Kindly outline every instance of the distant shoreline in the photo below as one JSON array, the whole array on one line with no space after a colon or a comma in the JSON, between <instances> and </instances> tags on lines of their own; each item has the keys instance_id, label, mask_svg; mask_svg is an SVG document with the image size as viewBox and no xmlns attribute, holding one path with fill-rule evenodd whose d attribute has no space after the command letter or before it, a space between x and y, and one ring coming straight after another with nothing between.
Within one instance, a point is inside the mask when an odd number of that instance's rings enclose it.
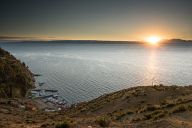
<instances>
[{"instance_id":1,"label":"distant shoreline","mask_svg":"<svg viewBox=\"0 0 192 128\"><path fill-rule=\"evenodd\" d=\"M124 44L139 43L145 43L145 41L133 40L129 40L131 41L127 40L122 41L120 40L58 40L54 39L52 40L48 40L34 39L36 40L30 39L24 39L28 37L18 37L18 40L17 37L5 37L1 36L3 37L0 36L0 42L35 42L33 43L38 42L55 42L70 43L68 42L73 43L110 43L114 44L117 43ZM192 40L176 39L165 39L161 41L163 43L178 42L182 43L180 42L185 43L192 43Z\"/></svg>"}]
</instances>

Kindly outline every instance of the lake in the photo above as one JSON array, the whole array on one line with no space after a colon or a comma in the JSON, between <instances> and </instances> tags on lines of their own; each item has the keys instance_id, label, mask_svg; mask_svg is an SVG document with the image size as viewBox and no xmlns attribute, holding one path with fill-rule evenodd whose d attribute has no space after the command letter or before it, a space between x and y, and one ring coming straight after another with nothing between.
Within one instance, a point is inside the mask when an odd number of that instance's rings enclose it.
<instances>
[{"instance_id":1,"label":"lake","mask_svg":"<svg viewBox=\"0 0 192 128\"><path fill-rule=\"evenodd\" d=\"M157 47L151 47L140 44L129 43L131 44L105 43L75 43L57 42L51 41L53 42L15 42L7 43L1 42L0 47L1 47L8 51L19 59L27 64L32 72L38 74L43 74L35 80L38 82L45 82L44 87L50 89L58 89L60 94L70 103L75 103L90 100L104 94L112 92L134 86L144 86L157 84L172 85L188 85L192 84L192 43L188 43L187 45L179 44L165 45Z\"/></svg>"}]
</instances>

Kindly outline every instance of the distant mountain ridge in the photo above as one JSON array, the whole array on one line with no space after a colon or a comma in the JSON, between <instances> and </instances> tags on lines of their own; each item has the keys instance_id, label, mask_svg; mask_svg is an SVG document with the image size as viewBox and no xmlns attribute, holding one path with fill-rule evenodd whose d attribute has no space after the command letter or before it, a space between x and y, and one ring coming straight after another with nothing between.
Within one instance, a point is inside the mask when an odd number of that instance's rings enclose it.
<instances>
[{"instance_id":1,"label":"distant mountain ridge","mask_svg":"<svg viewBox=\"0 0 192 128\"><path fill-rule=\"evenodd\" d=\"M168 39L170 40L166 40L164 41L175 42L191 42L192 44L192 40L188 40L180 39Z\"/></svg>"},{"instance_id":2,"label":"distant mountain ridge","mask_svg":"<svg viewBox=\"0 0 192 128\"><path fill-rule=\"evenodd\" d=\"M84 44L88 43L97 44L97 43L102 44L128 44L141 43L145 43L145 41L120 41L116 40L118 41L108 40L55 40L57 39L49 40L42 40L35 37L30 37L28 40L28 37L17 37L0 36L0 43L3 42L7 43L9 42L13 43L15 42L32 43L48 43L52 42L61 43L65 43L80 44ZM185 43L192 43L192 40L176 39L164 39L160 42L167 43L171 42L176 43L180 42Z\"/></svg>"}]
</instances>

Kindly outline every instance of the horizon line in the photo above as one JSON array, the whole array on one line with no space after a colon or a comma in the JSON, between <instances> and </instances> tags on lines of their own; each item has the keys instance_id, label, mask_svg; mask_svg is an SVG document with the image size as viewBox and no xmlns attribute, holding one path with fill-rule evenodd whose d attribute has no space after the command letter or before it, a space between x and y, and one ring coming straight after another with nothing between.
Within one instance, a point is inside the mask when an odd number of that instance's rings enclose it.
<instances>
[{"instance_id":1,"label":"horizon line","mask_svg":"<svg viewBox=\"0 0 192 128\"><path fill-rule=\"evenodd\" d=\"M96 41L115 42L117 41L122 42L146 42L143 40L113 40L97 39L99 40L95 39L55 39L58 37L47 37L43 38L31 36L0 36L0 41ZM192 41L192 39L188 39L176 38L171 38L167 39L162 39L163 41L172 40L177 40L188 41Z\"/></svg>"}]
</instances>

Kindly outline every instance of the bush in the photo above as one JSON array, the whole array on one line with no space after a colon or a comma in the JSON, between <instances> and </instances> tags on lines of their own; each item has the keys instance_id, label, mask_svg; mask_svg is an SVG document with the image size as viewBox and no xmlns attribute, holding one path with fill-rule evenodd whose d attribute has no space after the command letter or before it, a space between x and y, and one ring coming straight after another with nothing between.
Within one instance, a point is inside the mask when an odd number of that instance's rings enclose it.
<instances>
[{"instance_id":1,"label":"bush","mask_svg":"<svg viewBox=\"0 0 192 128\"><path fill-rule=\"evenodd\" d=\"M100 125L102 127L108 127L110 124L110 119L108 117L102 116L103 117L99 117L96 119L96 123Z\"/></svg>"},{"instance_id":2,"label":"bush","mask_svg":"<svg viewBox=\"0 0 192 128\"><path fill-rule=\"evenodd\" d=\"M188 110L191 111L192 111L192 105L188 105Z\"/></svg>"},{"instance_id":3,"label":"bush","mask_svg":"<svg viewBox=\"0 0 192 128\"><path fill-rule=\"evenodd\" d=\"M73 122L71 121L66 120L66 121L61 122L57 124L56 124L55 128L70 128L73 124Z\"/></svg>"},{"instance_id":4,"label":"bush","mask_svg":"<svg viewBox=\"0 0 192 128\"><path fill-rule=\"evenodd\" d=\"M172 110L172 113L176 113L183 112L187 110L185 106L184 105L180 105L176 107Z\"/></svg>"},{"instance_id":5,"label":"bush","mask_svg":"<svg viewBox=\"0 0 192 128\"><path fill-rule=\"evenodd\" d=\"M152 106L145 106L137 111L139 112L137 113L141 113L149 111L154 111L160 109L160 105L156 105Z\"/></svg>"},{"instance_id":6,"label":"bush","mask_svg":"<svg viewBox=\"0 0 192 128\"><path fill-rule=\"evenodd\" d=\"M149 120L150 119L156 120L165 116L167 116L165 115L169 112L162 110L157 110L153 112L145 115L145 119Z\"/></svg>"},{"instance_id":7,"label":"bush","mask_svg":"<svg viewBox=\"0 0 192 128\"><path fill-rule=\"evenodd\" d=\"M166 115L166 111L165 113L159 113L156 115L154 115L153 119L156 120L165 116Z\"/></svg>"}]
</instances>

